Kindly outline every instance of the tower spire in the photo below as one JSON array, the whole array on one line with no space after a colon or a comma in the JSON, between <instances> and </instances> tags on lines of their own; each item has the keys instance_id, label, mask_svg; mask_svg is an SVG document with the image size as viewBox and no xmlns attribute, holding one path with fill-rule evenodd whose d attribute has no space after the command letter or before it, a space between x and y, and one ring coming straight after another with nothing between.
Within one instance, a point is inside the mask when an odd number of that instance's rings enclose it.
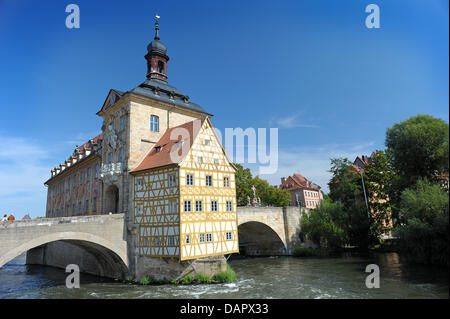
<instances>
[{"instance_id":1,"label":"tower spire","mask_svg":"<svg viewBox=\"0 0 450 319\"><path fill-rule=\"evenodd\" d=\"M163 81L167 81L167 62L170 60L166 53L167 49L165 45L160 41L159 32L159 20L160 16L156 13L155 30L155 35L154 39L147 47L147 54L144 56L147 61L147 75L146 75L148 79L158 79Z\"/></svg>"},{"instance_id":2,"label":"tower spire","mask_svg":"<svg viewBox=\"0 0 450 319\"><path fill-rule=\"evenodd\" d=\"M157 14L156 13L155 29L155 35L154 39L156 40L160 40L159 35L159 20L157 20L161 17Z\"/></svg>"}]
</instances>

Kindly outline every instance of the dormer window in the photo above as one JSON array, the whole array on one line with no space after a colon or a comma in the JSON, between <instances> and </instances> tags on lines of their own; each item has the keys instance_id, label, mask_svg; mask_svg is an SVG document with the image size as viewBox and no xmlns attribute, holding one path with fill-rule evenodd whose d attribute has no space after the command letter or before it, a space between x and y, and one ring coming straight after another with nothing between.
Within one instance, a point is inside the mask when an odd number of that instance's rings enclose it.
<instances>
[{"instance_id":1,"label":"dormer window","mask_svg":"<svg viewBox=\"0 0 450 319\"><path fill-rule=\"evenodd\" d=\"M156 153L159 153L161 151L162 147L163 146L157 146L155 149Z\"/></svg>"}]
</instances>

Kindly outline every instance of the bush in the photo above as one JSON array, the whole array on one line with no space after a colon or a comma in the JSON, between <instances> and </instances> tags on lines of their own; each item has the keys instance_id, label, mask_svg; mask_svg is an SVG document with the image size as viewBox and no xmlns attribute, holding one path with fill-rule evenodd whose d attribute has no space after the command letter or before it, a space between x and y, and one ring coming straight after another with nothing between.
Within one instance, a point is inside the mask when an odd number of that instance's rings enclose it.
<instances>
[{"instance_id":1,"label":"bush","mask_svg":"<svg viewBox=\"0 0 450 319\"><path fill-rule=\"evenodd\" d=\"M195 282L201 284L211 283L212 282L212 278L210 278L210 277L203 274L197 274L195 278Z\"/></svg>"},{"instance_id":2,"label":"bush","mask_svg":"<svg viewBox=\"0 0 450 319\"><path fill-rule=\"evenodd\" d=\"M341 248L345 241L345 232L337 223L339 219L344 213L342 209L342 205L335 204L330 200L323 200L318 209L310 212L309 217L307 214L303 214L301 220L301 227L303 235L305 235L320 247L326 246L325 247L330 250L336 250Z\"/></svg>"},{"instance_id":3,"label":"bush","mask_svg":"<svg viewBox=\"0 0 450 319\"><path fill-rule=\"evenodd\" d=\"M181 285L186 285L190 284L194 282L194 277L191 275L189 274L187 275L180 280L179 283L183 284Z\"/></svg>"},{"instance_id":4,"label":"bush","mask_svg":"<svg viewBox=\"0 0 450 319\"><path fill-rule=\"evenodd\" d=\"M402 193L400 205L400 213L405 223L395 228L394 233L398 238L399 250L406 258L414 262L439 265L449 267L449 201L448 194L441 189L439 185L434 185L423 179L419 179L415 187L411 189L407 189Z\"/></svg>"},{"instance_id":5,"label":"bush","mask_svg":"<svg viewBox=\"0 0 450 319\"><path fill-rule=\"evenodd\" d=\"M141 278L140 283L142 285L147 285L151 283L152 282L152 278L148 276L145 276Z\"/></svg>"},{"instance_id":6,"label":"bush","mask_svg":"<svg viewBox=\"0 0 450 319\"><path fill-rule=\"evenodd\" d=\"M227 264L227 270L222 272L217 273L213 278L213 279L215 282L224 283L229 283L233 282L237 280L237 276L233 269Z\"/></svg>"}]
</instances>

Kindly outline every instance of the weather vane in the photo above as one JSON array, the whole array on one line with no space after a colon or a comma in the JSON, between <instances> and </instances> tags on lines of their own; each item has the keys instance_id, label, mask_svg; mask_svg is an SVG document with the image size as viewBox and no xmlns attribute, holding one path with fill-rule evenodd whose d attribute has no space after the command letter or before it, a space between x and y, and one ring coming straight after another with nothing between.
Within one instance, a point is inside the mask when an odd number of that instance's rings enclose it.
<instances>
[{"instance_id":1,"label":"weather vane","mask_svg":"<svg viewBox=\"0 0 450 319\"><path fill-rule=\"evenodd\" d=\"M160 18L160 17L157 13L155 17L158 19Z\"/></svg>"}]
</instances>

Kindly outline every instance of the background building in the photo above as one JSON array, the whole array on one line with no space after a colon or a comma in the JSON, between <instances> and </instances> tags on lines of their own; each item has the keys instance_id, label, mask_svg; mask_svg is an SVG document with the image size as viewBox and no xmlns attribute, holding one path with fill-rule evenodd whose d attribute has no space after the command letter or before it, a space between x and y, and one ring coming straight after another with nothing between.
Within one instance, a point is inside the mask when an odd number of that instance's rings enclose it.
<instances>
[{"instance_id":1,"label":"background building","mask_svg":"<svg viewBox=\"0 0 450 319\"><path fill-rule=\"evenodd\" d=\"M323 198L322 192L320 190L320 186L306 179L305 177L298 173L293 175L286 178L285 177L281 178L281 183L280 188L287 190L291 193L291 197L290 206L299 206L307 208L313 209L317 208L320 202Z\"/></svg>"}]
</instances>

